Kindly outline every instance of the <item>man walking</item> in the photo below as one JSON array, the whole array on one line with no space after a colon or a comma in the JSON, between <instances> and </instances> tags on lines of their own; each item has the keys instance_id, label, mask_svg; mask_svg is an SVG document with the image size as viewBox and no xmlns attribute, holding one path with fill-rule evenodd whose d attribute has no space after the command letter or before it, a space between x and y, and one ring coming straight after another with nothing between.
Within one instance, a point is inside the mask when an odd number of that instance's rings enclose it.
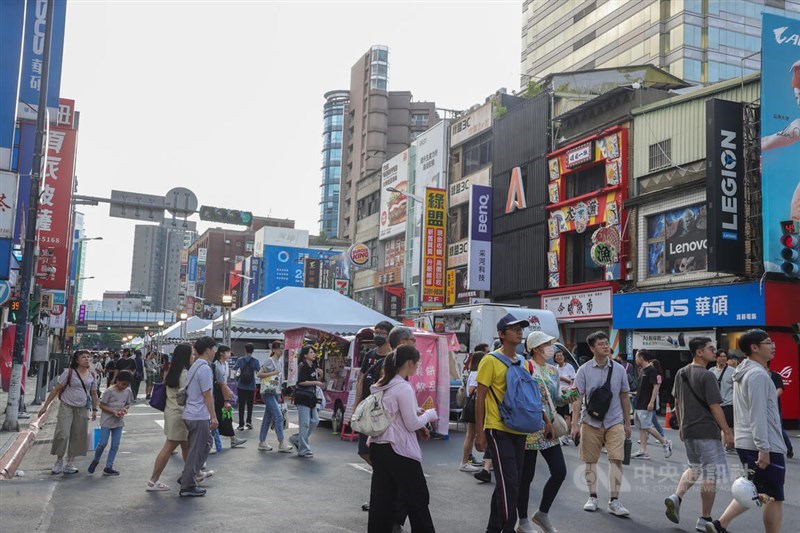
<instances>
[{"instance_id":1,"label":"man walking","mask_svg":"<svg viewBox=\"0 0 800 533\"><path fill-rule=\"evenodd\" d=\"M765 494L775 500L762 507L765 533L779 533L781 529L785 478L785 454L787 450L782 436L777 394L766 368L775 355L775 345L764 330L752 329L745 332L739 340L739 346L747 359L738 366L733 376L734 416L734 438L736 451L743 466L752 474L748 476L755 485L758 493ZM707 533L725 533L731 522L749 509L733 499L719 520L705 526Z\"/></svg>"},{"instance_id":2,"label":"man walking","mask_svg":"<svg viewBox=\"0 0 800 533\"><path fill-rule=\"evenodd\" d=\"M254 347L252 343L245 344L245 356L237 360L234 369L238 376L237 387L239 422L237 430L241 431L247 428L248 430L253 429L252 422L252 415L255 393L256 380L255 375L259 370L261 365L259 361L253 357Z\"/></svg>"},{"instance_id":3,"label":"man walking","mask_svg":"<svg viewBox=\"0 0 800 533\"><path fill-rule=\"evenodd\" d=\"M485 451L488 446L491 450L496 483L492 498L489 518L486 533L514 532L517 519L517 512L516 508L521 480L526 435L512 430L505 425L500 417L499 404L503 402L506 392L506 376L508 365L521 364L520 359L516 353L516 348L522 341L524 328L529 326L528 321L519 319L508 313L497 324L498 335L502 344L501 348L485 356L479 364L477 378L478 383L475 403L476 439L475 444L478 451Z\"/></svg>"},{"instance_id":4,"label":"man walking","mask_svg":"<svg viewBox=\"0 0 800 533\"><path fill-rule=\"evenodd\" d=\"M705 337L696 337L689 340L689 349L693 356L692 363L682 368L676 373L672 393L676 401L675 408L680 424L680 438L684 442L689 466L682 475L675 493L665 499L666 515L669 520L677 524L680 520L680 508L684 497L698 479L702 478L700 493L701 497L701 514L696 523L696 530L706 532L706 525L712 522L711 514L715 499L717 479L725 480L727 476L727 463L720 435L721 430L727 446L733 447L733 431L728 425L721 407L722 397L714 375L705 368L715 357L712 339Z\"/></svg>"},{"instance_id":5,"label":"man walking","mask_svg":"<svg viewBox=\"0 0 800 533\"><path fill-rule=\"evenodd\" d=\"M197 487L197 477L209 454L212 444L211 430L218 428L218 421L216 417L212 393L213 379L212 371L209 363L213 359L216 342L210 337L202 337L196 341L194 347L197 358L188 371L186 379L186 401L183 413L183 418L188 430L188 452L185 462L183 473L180 479L180 496L204 496L207 490Z\"/></svg>"},{"instance_id":6,"label":"man walking","mask_svg":"<svg viewBox=\"0 0 800 533\"><path fill-rule=\"evenodd\" d=\"M663 447L666 459L672 455L672 442L661 435L653 425L653 417L660 386L658 379L658 373L653 366L651 355L644 350L639 350L636 355L636 364L640 369L638 393L635 400L635 414L639 427L640 449L633 456L645 460L650 460L650 456L647 452L648 435L652 435Z\"/></svg>"},{"instance_id":7,"label":"man walking","mask_svg":"<svg viewBox=\"0 0 800 533\"><path fill-rule=\"evenodd\" d=\"M133 403L136 403L139 395L140 385L145 377L145 368L141 350L136 349L135 354L134 361L133 382L131 383L131 387L133 395Z\"/></svg>"},{"instance_id":8,"label":"man walking","mask_svg":"<svg viewBox=\"0 0 800 533\"><path fill-rule=\"evenodd\" d=\"M618 499L622 476L622 462L624 458L624 442L631 437L631 421L627 415L630 411L629 385L625 369L610 358L611 350L608 335L600 330L589 335L586 340L594 357L578 369L575 382L580 397L573 405L573 413L583 412L578 425L579 417L572 417L572 437L576 442L579 437L580 458L585 464L585 478L591 495L582 509L594 513L598 508L597 481L597 463L604 445L610 462L609 475L610 499L606 510L617 516L629 516L629 512Z\"/></svg>"},{"instance_id":9,"label":"man walking","mask_svg":"<svg viewBox=\"0 0 800 533\"><path fill-rule=\"evenodd\" d=\"M722 400L721 407L725 417L727 424L730 428L734 428L733 401L733 375L736 367L729 367L728 362L728 356L726 351L721 349L716 351L716 366L710 370L717 381L718 386L720 390ZM732 444L726 448L731 453L735 453Z\"/></svg>"}]
</instances>

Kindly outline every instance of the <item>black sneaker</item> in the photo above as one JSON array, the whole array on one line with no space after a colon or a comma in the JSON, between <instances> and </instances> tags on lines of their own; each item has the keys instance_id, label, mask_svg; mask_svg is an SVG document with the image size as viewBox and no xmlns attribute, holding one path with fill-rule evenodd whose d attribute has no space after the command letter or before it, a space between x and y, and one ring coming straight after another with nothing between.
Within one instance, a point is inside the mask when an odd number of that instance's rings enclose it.
<instances>
[{"instance_id":1,"label":"black sneaker","mask_svg":"<svg viewBox=\"0 0 800 533\"><path fill-rule=\"evenodd\" d=\"M87 471L89 474L93 474L94 473L99 462L95 460L93 460L90 464L87 470Z\"/></svg>"},{"instance_id":2,"label":"black sneaker","mask_svg":"<svg viewBox=\"0 0 800 533\"><path fill-rule=\"evenodd\" d=\"M722 527L719 520L715 520L712 522L706 522L705 526L707 533L727 533L727 529Z\"/></svg>"},{"instance_id":3,"label":"black sneaker","mask_svg":"<svg viewBox=\"0 0 800 533\"><path fill-rule=\"evenodd\" d=\"M204 496L208 492L204 489L197 487L193 487L188 489L181 489L179 493L179 497L197 497Z\"/></svg>"},{"instance_id":4,"label":"black sneaker","mask_svg":"<svg viewBox=\"0 0 800 533\"><path fill-rule=\"evenodd\" d=\"M117 476L121 473L111 467L106 467L102 470L104 475L113 476Z\"/></svg>"},{"instance_id":5,"label":"black sneaker","mask_svg":"<svg viewBox=\"0 0 800 533\"><path fill-rule=\"evenodd\" d=\"M483 483L487 483L491 481L491 475L487 470L483 469L482 470L474 474L474 478L480 482Z\"/></svg>"}]
</instances>

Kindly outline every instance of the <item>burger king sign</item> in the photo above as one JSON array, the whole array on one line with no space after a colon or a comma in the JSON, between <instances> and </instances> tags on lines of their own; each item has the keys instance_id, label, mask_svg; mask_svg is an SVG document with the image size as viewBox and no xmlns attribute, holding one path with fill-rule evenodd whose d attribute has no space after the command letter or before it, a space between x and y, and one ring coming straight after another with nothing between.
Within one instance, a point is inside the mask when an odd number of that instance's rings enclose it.
<instances>
[{"instance_id":1,"label":"burger king sign","mask_svg":"<svg viewBox=\"0 0 800 533\"><path fill-rule=\"evenodd\" d=\"M363 266L369 263L370 259L370 251L368 247L362 243L358 243L351 246L348 251L348 255L351 263L356 266Z\"/></svg>"}]
</instances>

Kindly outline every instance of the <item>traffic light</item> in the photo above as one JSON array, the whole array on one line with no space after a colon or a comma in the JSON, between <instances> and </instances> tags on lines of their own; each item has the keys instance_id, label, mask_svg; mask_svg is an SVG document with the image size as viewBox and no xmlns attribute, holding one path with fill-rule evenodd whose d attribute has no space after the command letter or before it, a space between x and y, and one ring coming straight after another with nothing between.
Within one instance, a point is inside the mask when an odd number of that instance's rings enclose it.
<instances>
[{"instance_id":1,"label":"traffic light","mask_svg":"<svg viewBox=\"0 0 800 533\"><path fill-rule=\"evenodd\" d=\"M781 271L789 277L800 277L800 222L792 220L781 222L782 234L780 240L782 247L780 254L783 261L781 265Z\"/></svg>"},{"instance_id":2,"label":"traffic light","mask_svg":"<svg viewBox=\"0 0 800 533\"><path fill-rule=\"evenodd\" d=\"M199 212L201 220L215 222L249 226L253 218L252 212L208 206L201 206Z\"/></svg>"},{"instance_id":3,"label":"traffic light","mask_svg":"<svg viewBox=\"0 0 800 533\"><path fill-rule=\"evenodd\" d=\"M20 309L20 305L21 305L19 300L12 300L9 304L9 310L8 319L9 323L13 324L17 322L18 318L18 314Z\"/></svg>"}]
</instances>

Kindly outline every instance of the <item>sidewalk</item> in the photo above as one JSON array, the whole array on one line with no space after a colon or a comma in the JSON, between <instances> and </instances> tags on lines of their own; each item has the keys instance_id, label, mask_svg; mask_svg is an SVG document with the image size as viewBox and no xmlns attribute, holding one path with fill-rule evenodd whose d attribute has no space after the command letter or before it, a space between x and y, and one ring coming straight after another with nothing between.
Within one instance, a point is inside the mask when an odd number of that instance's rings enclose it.
<instances>
[{"instance_id":1,"label":"sidewalk","mask_svg":"<svg viewBox=\"0 0 800 533\"><path fill-rule=\"evenodd\" d=\"M0 457L2 457L19 434L19 432L9 431L3 431L2 427L5 422L6 414L5 414L8 398L8 392L0 390ZM33 378L28 378L28 385L25 397L25 404L27 411L28 418L19 418L19 425L20 431L27 429L32 419L36 417L36 414L41 407L40 405L30 405L35 397L35 387L31 386L31 383L35 383L35 377Z\"/></svg>"},{"instance_id":2,"label":"sidewalk","mask_svg":"<svg viewBox=\"0 0 800 533\"><path fill-rule=\"evenodd\" d=\"M53 409L53 404L39 421L37 414L40 406L31 404L35 397L34 387L26 387L27 391L24 400L26 411L19 420L19 431L6 431L0 430L0 479L8 479L14 476L16 469L34 442L41 426L45 424L49 414ZM8 393L0 390L0 428L5 421L5 414L8 398Z\"/></svg>"}]
</instances>

